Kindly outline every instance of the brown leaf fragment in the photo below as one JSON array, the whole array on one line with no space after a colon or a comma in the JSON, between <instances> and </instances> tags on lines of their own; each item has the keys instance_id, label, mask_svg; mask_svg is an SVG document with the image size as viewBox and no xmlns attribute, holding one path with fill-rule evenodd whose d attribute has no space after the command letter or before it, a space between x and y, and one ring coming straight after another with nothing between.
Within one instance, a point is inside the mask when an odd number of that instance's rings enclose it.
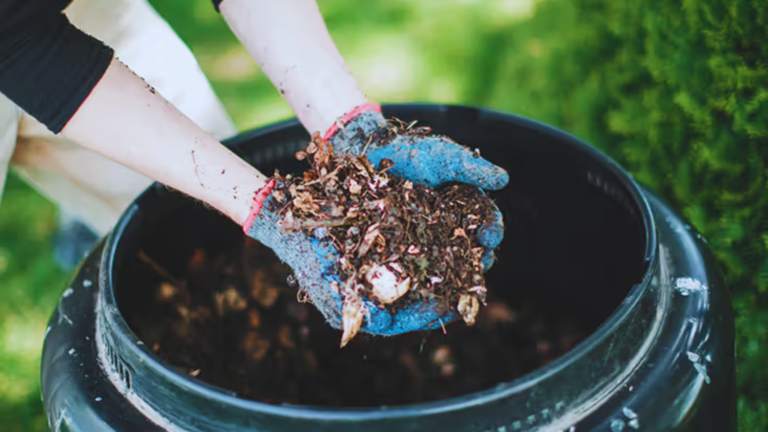
<instances>
[{"instance_id":1,"label":"brown leaf fragment","mask_svg":"<svg viewBox=\"0 0 768 432\"><path fill-rule=\"evenodd\" d=\"M507 305L502 302L496 301L494 302L489 302L487 306L485 306L483 312L480 316L480 319L486 321L491 325L496 324L507 324L515 322L519 316L509 308Z\"/></svg>"},{"instance_id":2,"label":"brown leaf fragment","mask_svg":"<svg viewBox=\"0 0 768 432\"><path fill-rule=\"evenodd\" d=\"M160 285L158 295L158 300L161 302L167 302L174 298L178 292L178 288L171 283L167 282L162 282Z\"/></svg>"},{"instance_id":3,"label":"brown leaf fragment","mask_svg":"<svg viewBox=\"0 0 768 432\"><path fill-rule=\"evenodd\" d=\"M451 346L443 345L436 348L433 352L431 357L432 363L439 367L442 375L447 376L452 376L455 370L455 362L451 350Z\"/></svg>"},{"instance_id":4,"label":"brown leaf fragment","mask_svg":"<svg viewBox=\"0 0 768 432\"><path fill-rule=\"evenodd\" d=\"M369 163L368 165L361 160L368 161L368 159L364 157L362 158L354 158L350 159L351 162L357 169L359 173L367 178L370 178L371 174L368 169Z\"/></svg>"},{"instance_id":5,"label":"brown leaf fragment","mask_svg":"<svg viewBox=\"0 0 768 432\"><path fill-rule=\"evenodd\" d=\"M202 248L198 248L194 250L194 251L192 256L187 263L187 267L190 272L194 274L197 274L203 271L207 265L208 257L206 251Z\"/></svg>"},{"instance_id":6,"label":"brown leaf fragment","mask_svg":"<svg viewBox=\"0 0 768 432\"><path fill-rule=\"evenodd\" d=\"M318 150L318 148L316 144L315 143L314 136L312 141L311 141L306 149L306 152L311 155L316 153Z\"/></svg>"},{"instance_id":7,"label":"brown leaf fragment","mask_svg":"<svg viewBox=\"0 0 768 432\"><path fill-rule=\"evenodd\" d=\"M252 278L251 297L259 303L262 307L269 308L273 306L279 295L279 291L272 283L265 269L258 269L254 271Z\"/></svg>"},{"instance_id":8,"label":"brown leaf fragment","mask_svg":"<svg viewBox=\"0 0 768 432\"><path fill-rule=\"evenodd\" d=\"M390 169L394 166L394 162L392 160L388 159L382 159L379 164L379 171L382 172Z\"/></svg>"},{"instance_id":9,"label":"brown leaf fragment","mask_svg":"<svg viewBox=\"0 0 768 432\"><path fill-rule=\"evenodd\" d=\"M260 315L257 309L250 309L248 312L249 323L250 327L254 328L258 328L260 325L261 320L260 319Z\"/></svg>"},{"instance_id":10,"label":"brown leaf fragment","mask_svg":"<svg viewBox=\"0 0 768 432\"><path fill-rule=\"evenodd\" d=\"M380 233L378 228L380 224L376 223L368 227L365 234L362 242L359 248L357 253L358 257L362 257L369 251L375 240Z\"/></svg>"},{"instance_id":11,"label":"brown leaf fragment","mask_svg":"<svg viewBox=\"0 0 768 432\"><path fill-rule=\"evenodd\" d=\"M288 233L290 233L296 229L296 226L293 212L289 209L286 213L284 217L278 223L279 226Z\"/></svg>"},{"instance_id":12,"label":"brown leaf fragment","mask_svg":"<svg viewBox=\"0 0 768 432\"><path fill-rule=\"evenodd\" d=\"M459 237L467 238L467 236L465 232L462 228L455 228L454 233L453 231L453 236L451 239L451 240L455 239Z\"/></svg>"},{"instance_id":13,"label":"brown leaf fragment","mask_svg":"<svg viewBox=\"0 0 768 432\"><path fill-rule=\"evenodd\" d=\"M259 332L253 330L246 333L245 337L241 340L241 349L251 358L256 361L262 360L266 355L269 350L271 344L269 339L260 337Z\"/></svg>"},{"instance_id":14,"label":"brown leaf fragment","mask_svg":"<svg viewBox=\"0 0 768 432\"><path fill-rule=\"evenodd\" d=\"M310 213L317 213L320 209L319 204L315 203L311 193L307 192L299 192L296 197L293 201L293 205L297 208L303 211Z\"/></svg>"},{"instance_id":15,"label":"brown leaf fragment","mask_svg":"<svg viewBox=\"0 0 768 432\"><path fill-rule=\"evenodd\" d=\"M293 340L291 328L287 325L282 325L278 332L278 343L285 348L294 348L295 344Z\"/></svg>"},{"instance_id":16,"label":"brown leaf fragment","mask_svg":"<svg viewBox=\"0 0 768 432\"><path fill-rule=\"evenodd\" d=\"M242 297L237 289L233 287L230 287L223 292L214 293L217 312L219 316L221 316L230 311L243 311L247 306L247 301Z\"/></svg>"}]
</instances>

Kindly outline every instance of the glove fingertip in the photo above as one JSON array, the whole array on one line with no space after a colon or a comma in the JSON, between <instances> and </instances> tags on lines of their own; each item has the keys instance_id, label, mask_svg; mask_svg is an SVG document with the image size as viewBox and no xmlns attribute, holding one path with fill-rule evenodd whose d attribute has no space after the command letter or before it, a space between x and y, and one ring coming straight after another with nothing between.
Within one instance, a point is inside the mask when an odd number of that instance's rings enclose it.
<instances>
[{"instance_id":1,"label":"glove fingertip","mask_svg":"<svg viewBox=\"0 0 768 432\"><path fill-rule=\"evenodd\" d=\"M486 272L494 265L496 259L495 254L492 250L487 250L484 254L480 261L480 263L483 267L483 271Z\"/></svg>"},{"instance_id":2,"label":"glove fingertip","mask_svg":"<svg viewBox=\"0 0 768 432\"><path fill-rule=\"evenodd\" d=\"M504 233L504 228L500 212L496 211L497 216L494 222L484 225L478 230L477 236L477 240L480 245L490 250L497 248L503 239Z\"/></svg>"},{"instance_id":3,"label":"glove fingertip","mask_svg":"<svg viewBox=\"0 0 768 432\"><path fill-rule=\"evenodd\" d=\"M495 191L504 188L509 182L509 175L506 170L498 166L489 163L490 167L482 169L481 175L478 179L478 186L482 189Z\"/></svg>"}]
</instances>

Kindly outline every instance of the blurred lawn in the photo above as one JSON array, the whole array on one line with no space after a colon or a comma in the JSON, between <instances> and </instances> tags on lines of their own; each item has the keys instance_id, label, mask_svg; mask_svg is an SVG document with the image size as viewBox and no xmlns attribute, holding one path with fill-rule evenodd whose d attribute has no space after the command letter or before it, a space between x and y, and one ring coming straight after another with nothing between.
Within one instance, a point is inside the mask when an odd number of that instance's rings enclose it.
<instances>
[{"instance_id":1,"label":"blurred lawn","mask_svg":"<svg viewBox=\"0 0 768 432\"><path fill-rule=\"evenodd\" d=\"M547 109L554 102L531 99L514 91L495 93L490 83L505 79L524 80L527 86L547 86L538 76L525 75L525 65L515 63L518 58L495 59L497 53L517 50L534 59L542 49L542 40L551 46L558 41L546 40L547 29L533 29L534 34L516 40L506 30L529 18L536 0L370 0L355 2L337 0L318 0L334 39L352 70L371 99L382 102L438 102L482 105L512 110L557 124L569 123L553 117ZM54 269L51 257L51 238L55 225L55 208L16 177L10 175L0 210L0 430L31 432L45 431L38 381L40 350L47 319L68 276ZM278 93L239 44L207 0L154 0L150 1L192 50L241 131L293 116ZM589 141L598 140L588 131L572 130Z\"/></svg>"}]
</instances>

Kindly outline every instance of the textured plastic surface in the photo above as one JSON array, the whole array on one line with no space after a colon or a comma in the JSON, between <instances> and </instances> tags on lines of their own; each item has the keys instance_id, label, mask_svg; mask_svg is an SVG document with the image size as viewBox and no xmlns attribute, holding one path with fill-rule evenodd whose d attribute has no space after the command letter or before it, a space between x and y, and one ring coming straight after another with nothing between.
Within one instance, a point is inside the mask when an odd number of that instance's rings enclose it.
<instances>
[{"instance_id":1,"label":"textured plastic surface","mask_svg":"<svg viewBox=\"0 0 768 432\"><path fill-rule=\"evenodd\" d=\"M91 254L66 290L54 315L44 347L42 377L43 399L52 430L63 431L215 431L271 430L280 431L412 430L447 431L628 431L635 430L736 432L733 317L726 287L703 240L658 198L636 186L618 166L589 146L552 128L512 116L471 107L417 106L385 107L385 114L419 121L468 145L479 148L484 157L510 171L510 187L494 196L507 220L507 233L499 251L499 264L487 275L497 289L528 290L527 295L551 299L553 306L566 304L592 314L603 324L576 348L541 369L492 389L452 399L415 405L345 409L269 405L241 399L170 369L137 339L119 313L119 301L128 301L131 295L116 286L122 263L174 212L200 208L161 187L152 187L130 208L106 243ZM235 151L264 171L298 169L291 159L294 152L306 143L306 135L294 121L247 133L228 141ZM201 213L198 219L180 223L215 222L217 228L201 235L212 245L241 228ZM612 311L607 319L598 311Z\"/></svg>"}]
</instances>

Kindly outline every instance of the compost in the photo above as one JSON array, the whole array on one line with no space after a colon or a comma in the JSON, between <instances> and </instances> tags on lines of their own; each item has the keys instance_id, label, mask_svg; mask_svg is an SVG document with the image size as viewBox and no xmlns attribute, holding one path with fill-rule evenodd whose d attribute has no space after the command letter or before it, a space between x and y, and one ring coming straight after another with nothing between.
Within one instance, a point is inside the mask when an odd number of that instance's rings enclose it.
<instances>
[{"instance_id":1,"label":"compost","mask_svg":"<svg viewBox=\"0 0 768 432\"><path fill-rule=\"evenodd\" d=\"M132 271L124 280L138 303L123 311L131 328L150 350L180 373L248 399L274 404L293 404L340 407L390 406L443 399L491 388L543 366L572 348L591 330L567 314L552 311L535 302L504 302L490 290L484 306L471 327L458 320L441 330L409 333L387 338L360 334L342 349L338 343L342 332L329 326L320 312L304 299L294 280L290 269L281 263L271 250L246 237L241 242L217 253L201 247L188 252L184 270L173 267L178 274L170 273L161 259L139 252ZM149 282L148 273L154 273L158 282Z\"/></svg>"},{"instance_id":2,"label":"compost","mask_svg":"<svg viewBox=\"0 0 768 432\"><path fill-rule=\"evenodd\" d=\"M481 260L485 251L477 241L478 231L495 218L492 201L478 188L468 185L451 185L437 190L388 174L394 163L384 158L377 168L371 164L366 156L335 155L331 145L315 134L305 151L297 152L296 159L308 161L311 167L300 176L274 174L273 209L282 217L281 225L287 232L301 231L320 240L329 240L340 254L333 272L341 276L341 283L331 283L331 288L342 297L343 332L341 346L346 345L357 333L368 311L363 298L375 301L374 307L390 309L392 314L414 302L436 308L441 316L450 310L459 312L467 325L474 325L479 310L487 295ZM371 136L366 147L387 145L392 136L421 136L426 132L393 122L391 127Z\"/></svg>"}]
</instances>

